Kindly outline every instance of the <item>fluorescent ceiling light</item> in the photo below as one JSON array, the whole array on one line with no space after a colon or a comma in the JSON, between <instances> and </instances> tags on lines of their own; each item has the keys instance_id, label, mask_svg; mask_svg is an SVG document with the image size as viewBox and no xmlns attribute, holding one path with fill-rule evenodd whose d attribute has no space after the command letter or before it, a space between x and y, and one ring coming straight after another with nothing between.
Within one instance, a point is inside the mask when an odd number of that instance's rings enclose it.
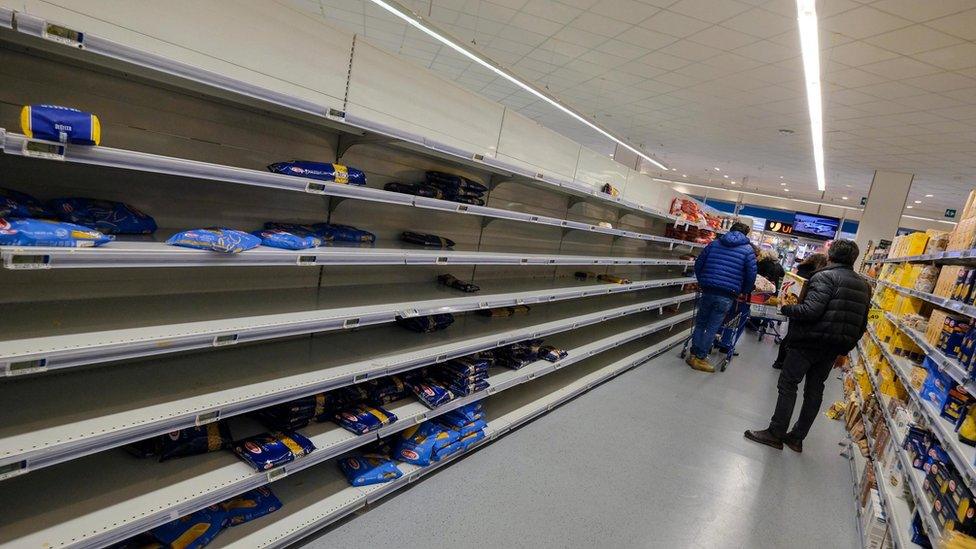
<instances>
[{"instance_id":1,"label":"fluorescent ceiling light","mask_svg":"<svg viewBox=\"0 0 976 549\"><path fill-rule=\"evenodd\" d=\"M372 2L426 34L464 56L560 110L580 122L667 172L667 167L659 161L612 134L573 109L567 106L554 97L517 76L488 58L442 31L419 15L410 10L394 0L371 0Z\"/></svg>"},{"instance_id":2,"label":"fluorescent ceiling light","mask_svg":"<svg viewBox=\"0 0 976 549\"><path fill-rule=\"evenodd\" d=\"M948 221L944 220L924 217L911 215L902 215L902 217L907 218L921 220L937 222L953 225L957 225L957 222Z\"/></svg>"},{"instance_id":3,"label":"fluorescent ceiling light","mask_svg":"<svg viewBox=\"0 0 976 549\"><path fill-rule=\"evenodd\" d=\"M933 194L926 194L925 196L926 198L930 198L934 196Z\"/></svg>"},{"instance_id":4,"label":"fluorescent ceiling light","mask_svg":"<svg viewBox=\"0 0 976 549\"><path fill-rule=\"evenodd\" d=\"M818 23L816 9L816 0L797 0L798 19L806 86L817 182L818 188L821 192L825 191L825 182L823 136L823 119L819 54Z\"/></svg>"}]
</instances>

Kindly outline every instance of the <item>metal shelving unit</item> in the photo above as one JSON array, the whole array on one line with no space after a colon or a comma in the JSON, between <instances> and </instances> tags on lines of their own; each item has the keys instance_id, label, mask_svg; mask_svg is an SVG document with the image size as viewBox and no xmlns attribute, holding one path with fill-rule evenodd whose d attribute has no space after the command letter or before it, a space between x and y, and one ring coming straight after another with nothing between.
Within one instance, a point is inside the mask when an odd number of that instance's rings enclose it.
<instances>
[{"instance_id":1,"label":"metal shelving unit","mask_svg":"<svg viewBox=\"0 0 976 549\"><path fill-rule=\"evenodd\" d=\"M970 250L950 251L946 251L930 254L870 260L865 260L864 263L871 264L893 263L916 262L928 262L942 264L973 264L976 259L976 249L968 249Z\"/></svg>"},{"instance_id":2,"label":"metal shelving unit","mask_svg":"<svg viewBox=\"0 0 976 549\"><path fill-rule=\"evenodd\" d=\"M923 334L907 326L897 317L886 311L884 314L886 319L896 326L901 332L909 336L915 344L925 351L926 356L937 365L940 371L949 375L957 383L963 386L972 393L976 393L976 385L958 359L947 355L927 341Z\"/></svg>"},{"instance_id":3,"label":"metal shelving unit","mask_svg":"<svg viewBox=\"0 0 976 549\"><path fill-rule=\"evenodd\" d=\"M348 451L473 401L488 397L494 402L493 395L556 371L577 371L569 366L603 352L620 347L634 354L592 374L584 368L579 372L584 375L569 386L539 389L546 395L533 404L533 413L527 413L524 406L511 410L489 408L489 416L500 433L544 412L601 382L683 341L687 336L688 326L649 347L640 339L675 325L688 322L691 313L683 313L659 322L606 336L607 329L594 331L598 338L569 349L570 355L556 364L540 361L514 372L503 370L493 372L489 379L491 388L432 410L411 398L402 400L389 407L399 420L375 433L357 436L331 423L313 424L302 430L318 448L314 452L287 465L259 473L227 451L160 463L149 463L134 458L121 450L100 453L28 475L0 483L0 497L7 501L19 501L19 506L6 517L8 524L0 534L0 542L28 546L44 545L62 547L100 546L119 541L146 529L269 482L273 482L332 459ZM78 499L69 495L97 489L99 497ZM375 490L389 491L393 485L363 490L368 501Z\"/></svg>"},{"instance_id":4,"label":"metal shelving unit","mask_svg":"<svg viewBox=\"0 0 976 549\"><path fill-rule=\"evenodd\" d=\"M214 541L214 547L245 548L273 548L284 547L399 489L409 485L429 473L462 456L458 454L447 460L422 468L404 464L398 465L405 475L394 482L371 487L351 488L334 466L324 466L275 482L274 489L284 506L265 521L255 521L226 531ZM593 359L540 381L491 398L485 402L489 409L489 419L484 444L495 440L519 426L551 410L560 404L625 371L641 364L681 342L681 334L669 337L647 348L631 352L621 349L608 358Z\"/></svg>"},{"instance_id":5,"label":"metal shelving unit","mask_svg":"<svg viewBox=\"0 0 976 549\"><path fill-rule=\"evenodd\" d=\"M701 249L702 244L671 238L548 216L485 206L462 204L456 202L393 192L375 188L334 183L249 169L106 147L78 147L32 139L0 128L0 150L8 154L45 159L50 159L49 153L41 155L32 152L33 148L54 149L60 151L56 159L77 164L101 166L136 172L143 172L217 181L347 199L353 199L480 216L487 218L517 221L597 233L618 237ZM674 221L674 217L641 210L654 216Z\"/></svg>"},{"instance_id":6,"label":"metal shelving unit","mask_svg":"<svg viewBox=\"0 0 976 549\"><path fill-rule=\"evenodd\" d=\"M373 285L346 287L340 292L301 289L258 292L223 292L182 296L175 307L171 298L164 296L95 299L71 304L72 308L83 307L87 313L83 318L66 314L67 304L61 301L10 306L10 314L21 312L48 323L62 334L32 337L36 329L26 326L7 331L0 342L0 375L22 375L89 364L218 347L319 332L348 329L393 322L398 317L406 318L442 313L457 313L504 306L529 305L695 283L695 277L667 277L635 281L629 284L589 283L572 280L510 280L488 284L478 293L466 294L429 283L394 287ZM212 319L214 309L240 311L240 316ZM270 305L293 312L265 314ZM84 331L93 324L103 328L97 331ZM116 312L124 308L128 314L120 318ZM412 301L396 301L408 295Z\"/></svg>"},{"instance_id":7,"label":"metal shelving unit","mask_svg":"<svg viewBox=\"0 0 976 549\"><path fill-rule=\"evenodd\" d=\"M966 304L959 301L946 298L929 293L919 291L901 286L885 281L878 281L878 284L892 289L903 294L921 299L946 309L971 317L976 318L976 306Z\"/></svg>"}]
</instances>

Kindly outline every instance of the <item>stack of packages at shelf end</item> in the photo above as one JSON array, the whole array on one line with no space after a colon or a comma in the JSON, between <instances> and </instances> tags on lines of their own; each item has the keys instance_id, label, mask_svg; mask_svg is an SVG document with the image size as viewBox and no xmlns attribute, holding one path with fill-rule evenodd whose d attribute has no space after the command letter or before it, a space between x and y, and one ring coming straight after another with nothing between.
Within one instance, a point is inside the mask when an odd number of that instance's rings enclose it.
<instances>
[{"instance_id":1,"label":"stack of packages at shelf end","mask_svg":"<svg viewBox=\"0 0 976 549\"><path fill-rule=\"evenodd\" d=\"M431 409L436 408L460 397L466 396L488 388L488 360L475 355L451 360L443 364L424 369L422 373L411 379L408 384L417 398Z\"/></svg>"},{"instance_id":2,"label":"stack of packages at shelf end","mask_svg":"<svg viewBox=\"0 0 976 549\"><path fill-rule=\"evenodd\" d=\"M665 233L666 237L704 244L711 242L715 237L715 230L721 229L723 225L723 218L705 213L695 200L677 197L672 200L670 214L678 216L679 220L700 225L705 224L713 230L701 229L697 227L678 226L678 224L669 224Z\"/></svg>"}]
</instances>

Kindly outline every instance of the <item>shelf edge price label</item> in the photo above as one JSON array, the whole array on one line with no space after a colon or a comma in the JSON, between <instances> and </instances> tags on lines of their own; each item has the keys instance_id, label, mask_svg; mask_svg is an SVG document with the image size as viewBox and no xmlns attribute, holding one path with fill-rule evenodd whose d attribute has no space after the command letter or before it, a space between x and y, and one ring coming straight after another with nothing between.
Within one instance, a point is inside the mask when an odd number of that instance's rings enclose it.
<instances>
[{"instance_id":1,"label":"shelf edge price label","mask_svg":"<svg viewBox=\"0 0 976 549\"><path fill-rule=\"evenodd\" d=\"M43 32L43 38L51 41L56 42L73 47L84 48L84 33L59 25L51 23L46 23Z\"/></svg>"},{"instance_id":2,"label":"shelf edge price label","mask_svg":"<svg viewBox=\"0 0 976 549\"><path fill-rule=\"evenodd\" d=\"M0 480L2 480L26 473L29 469L27 460L22 460L16 462L0 466Z\"/></svg>"},{"instance_id":3,"label":"shelf edge price label","mask_svg":"<svg viewBox=\"0 0 976 549\"><path fill-rule=\"evenodd\" d=\"M46 159L64 161L65 157L65 152L66 146L62 144L50 142L32 140L28 139L24 143L22 151L23 155L29 157Z\"/></svg>"},{"instance_id":4,"label":"shelf edge price label","mask_svg":"<svg viewBox=\"0 0 976 549\"><path fill-rule=\"evenodd\" d=\"M868 318L869 322L874 322L879 320L884 317L884 313L882 309L878 308L871 308L868 314Z\"/></svg>"}]
</instances>

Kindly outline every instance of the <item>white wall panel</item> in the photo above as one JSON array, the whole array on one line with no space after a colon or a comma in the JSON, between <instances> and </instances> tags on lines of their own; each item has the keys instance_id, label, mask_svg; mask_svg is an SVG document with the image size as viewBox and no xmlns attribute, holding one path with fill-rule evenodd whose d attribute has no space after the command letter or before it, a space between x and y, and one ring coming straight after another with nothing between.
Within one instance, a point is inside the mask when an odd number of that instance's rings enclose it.
<instances>
[{"instance_id":1,"label":"white wall panel","mask_svg":"<svg viewBox=\"0 0 976 549\"><path fill-rule=\"evenodd\" d=\"M623 196L628 199L647 206L666 211L669 207L670 201L663 201L663 197L666 191L671 191L671 189L649 176L636 171L628 169L628 176L626 180L626 184L623 190Z\"/></svg>"},{"instance_id":2,"label":"white wall panel","mask_svg":"<svg viewBox=\"0 0 976 549\"><path fill-rule=\"evenodd\" d=\"M511 162L543 175L552 176L571 181L575 175L581 149L581 145L557 133L542 126L534 121L511 110L506 110L498 145L498 158Z\"/></svg>"},{"instance_id":3,"label":"white wall panel","mask_svg":"<svg viewBox=\"0 0 976 549\"><path fill-rule=\"evenodd\" d=\"M361 37L357 37L349 85L347 113L457 147L470 152L494 157L502 121L504 107L437 76L431 72L368 44Z\"/></svg>"},{"instance_id":4,"label":"white wall panel","mask_svg":"<svg viewBox=\"0 0 976 549\"><path fill-rule=\"evenodd\" d=\"M353 36L275 2L256 0L209 0L205 2L174 0L163 2L143 0L0 0L1 5L141 50L274 91L290 95L328 107L341 108Z\"/></svg>"},{"instance_id":5,"label":"white wall panel","mask_svg":"<svg viewBox=\"0 0 976 549\"><path fill-rule=\"evenodd\" d=\"M581 146L575 176L576 181L596 190L600 190L604 184L609 183L622 192L627 185L629 168L605 155Z\"/></svg>"}]
</instances>

